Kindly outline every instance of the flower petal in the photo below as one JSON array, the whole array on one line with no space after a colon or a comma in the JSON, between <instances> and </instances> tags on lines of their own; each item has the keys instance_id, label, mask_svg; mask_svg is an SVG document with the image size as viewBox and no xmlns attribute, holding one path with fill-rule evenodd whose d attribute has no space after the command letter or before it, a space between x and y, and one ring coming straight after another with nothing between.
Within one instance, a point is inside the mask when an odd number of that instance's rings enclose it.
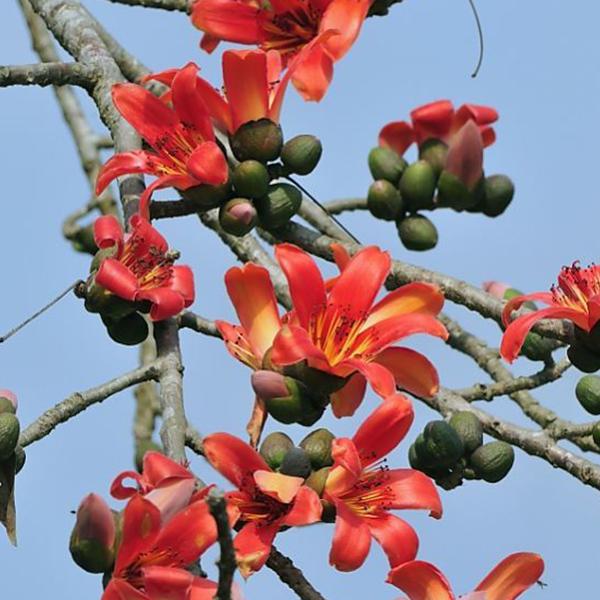
<instances>
[{"instance_id":1,"label":"flower petal","mask_svg":"<svg viewBox=\"0 0 600 600\"><path fill-rule=\"evenodd\" d=\"M188 469L159 452L151 451L145 454L143 458L143 478L150 486L155 487L168 480L175 479L187 479L194 480L194 477Z\"/></svg>"},{"instance_id":2,"label":"flower petal","mask_svg":"<svg viewBox=\"0 0 600 600\"><path fill-rule=\"evenodd\" d=\"M128 301L134 301L139 290L139 285L138 281L131 271L116 259L108 258L102 261L95 277L96 283L116 295Z\"/></svg>"},{"instance_id":3,"label":"flower petal","mask_svg":"<svg viewBox=\"0 0 600 600\"><path fill-rule=\"evenodd\" d=\"M212 38L245 44L257 44L262 36L258 17L262 9L256 8L253 4L236 0L201 0L193 3L191 15L191 20L195 27L209 34Z\"/></svg>"},{"instance_id":4,"label":"flower petal","mask_svg":"<svg viewBox=\"0 0 600 600\"><path fill-rule=\"evenodd\" d=\"M422 561L409 561L391 570L388 575L387 581L409 595L409 600L456 600L449 583L443 574L432 564Z\"/></svg>"},{"instance_id":5,"label":"flower petal","mask_svg":"<svg viewBox=\"0 0 600 600\"><path fill-rule=\"evenodd\" d=\"M356 484L362 473L362 464L358 450L352 441L347 438L335 438L332 444L332 455L334 462L326 480L325 491L327 498L334 499L338 496L342 495Z\"/></svg>"},{"instance_id":6,"label":"flower petal","mask_svg":"<svg viewBox=\"0 0 600 600\"><path fill-rule=\"evenodd\" d=\"M363 375L373 389L381 398L386 398L395 393L396 389L395 381L391 372L383 366L375 362L369 362L359 359L346 359L340 363L333 369L334 373L341 376L345 376L352 372L357 371Z\"/></svg>"},{"instance_id":7,"label":"flower petal","mask_svg":"<svg viewBox=\"0 0 600 600\"><path fill-rule=\"evenodd\" d=\"M283 325L275 337L272 348L271 359L274 364L279 365L287 365L294 364L306 359L309 365L313 367L328 372L332 371L327 358L323 351L316 347L310 338L306 330L297 326L287 325Z\"/></svg>"},{"instance_id":8,"label":"flower petal","mask_svg":"<svg viewBox=\"0 0 600 600\"><path fill-rule=\"evenodd\" d=\"M203 101L209 113L219 129L232 132L232 119L229 106L227 102L219 92L213 88L211 84L199 76L196 81L196 91Z\"/></svg>"},{"instance_id":9,"label":"flower petal","mask_svg":"<svg viewBox=\"0 0 600 600\"><path fill-rule=\"evenodd\" d=\"M531 301L540 301L552 306L554 303L552 294L549 292L535 292L537 293L526 294L515 297L509 300L504 307L502 314L502 321L505 327L506 326L510 325L512 312L517 310L524 304Z\"/></svg>"},{"instance_id":10,"label":"flower petal","mask_svg":"<svg viewBox=\"0 0 600 600\"><path fill-rule=\"evenodd\" d=\"M312 257L298 247L291 244L278 244L275 249L275 256L281 267L288 282L291 297L295 313L302 328L308 328L311 316L319 309L325 306L326 298L324 283L321 273Z\"/></svg>"},{"instance_id":11,"label":"flower petal","mask_svg":"<svg viewBox=\"0 0 600 600\"><path fill-rule=\"evenodd\" d=\"M327 42L326 46L328 52L335 61L339 60L346 54L353 44L358 36L373 0L332 0L329 4L323 15L319 28L320 31L337 30L339 34L330 38Z\"/></svg>"},{"instance_id":12,"label":"flower petal","mask_svg":"<svg viewBox=\"0 0 600 600\"><path fill-rule=\"evenodd\" d=\"M228 270L225 276L227 290L254 354L261 359L267 350L273 345L275 337L281 326L273 285L266 269L252 263L248 263L241 268L235 267Z\"/></svg>"},{"instance_id":13,"label":"flower petal","mask_svg":"<svg viewBox=\"0 0 600 600\"><path fill-rule=\"evenodd\" d=\"M190 173L201 183L205 183L211 185L219 185L225 183L228 178L228 167L226 159L223 153L217 144L212 141L206 141L196 147L187 160L186 166Z\"/></svg>"},{"instance_id":14,"label":"flower petal","mask_svg":"<svg viewBox=\"0 0 600 600\"><path fill-rule=\"evenodd\" d=\"M469 190L473 190L483 176L483 141L478 126L470 119L453 137L452 141L449 147L445 166L445 170L459 179Z\"/></svg>"},{"instance_id":15,"label":"flower petal","mask_svg":"<svg viewBox=\"0 0 600 600\"><path fill-rule=\"evenodd\" d=\"M215 433L204 438L204 447L205 457L211 464L217 470L239 489L242 485L248 485L248 477L257 470L270 470L263 458L250 446L238 438L227 433Z\"/></svg>"},{"instance_id":16,"label":"flower petal","mask_svg":"<svg viewBox=\"0 0 600 600\"><path fill-rule=\"evenodd\" d=\"M486 600L514 600L538 581L544 570L544 561L538 554L522 552L510 555L500 562L484 579L475 589L475 591L485 591Z\"/></svg>"},{"instance_id":17,"label":"flower petal","mask_svg":"<svg viewBox=\"0 0 600 600\"><path fill-rule=\"evenodd\" d=\"M178 293L183 297L185 306L186 308L192 305L195 299L195 289L193 272L189 266L183 265L177 265L172 268L171 279L169 280L168 287L172 290Z\"/></svg>"},{"instance_id":18,"label":"flower petal","mask_svg":"<svg viewBox=\"0 0 600 600\"><path fill-rule=\"evenodd\" d=\"M136 151L125 152L114 155L103 165L99 172L97 177L95 191L96 195L101 194L112 181L118 177L129 174L141 173L150 174L156 174L159 166L162 161L157 156L143 150L134 150Z\"/></svg>"},{"instance_id":19,"label":"flower petal","mask_svg":"<svg viewBox=\"0 0 600 600\"><path fill-rule=\"evenodd\" d=\"M164 320L180 313L185 308L185 302L183 296L178 292L166 287L144 290L140 290L136 295L136 300L145 300L151 302L152 306L150 312L150 319L155 322Z\"/></svg>"},{"instance_id":20,"label":"flower petal","mask_svg":"<svg viewBox=\"0 0 600 600\"><path fill-rule=\"evenodd\" d=\"M290 476L275 472L269 470L258 470L253 473L254 480L257 486L264 494L275 499L284 504L290 504L293 500L304 482L303 478Z\"/></svg>"},{"instance_id":21,"label":"flower petal","mask_svg":"<svg viewBox=\"0 0 600 600\"><path fill-rule=\"evenodd\" d=\"M124 234L120 223L114 215L105 215L98 218L94 221L94 239L97 245L101 249L105 249L113 246L117 246L120 252L123 244Z\"/></svg>"},{"instance_id":22,"label":"flower petal","mask_svg":"<svg viewBox=\"0 0 600 600\"><path fill-rule=\"evenodd\" d=\"M101 600L148 600L148 596L136 589L126 581L123 579L114 577L110 581L103 593Z\"/></svg>"},{"instance_id":23,"label":"flower petal","mask_svg":"<svg viewBox=\"0 0 600 600\"><path fill-rule=\"evenodd\" d=\"M169 567L159 566L152 566L142 569L143 584L145 592L150 600L187 600L190 587L195 577L186 570Z\"/></svg>"},{"instance_id":24,"label":"flower petal","mask_svg":"<svg viewBox=\"0 0 600 600\"><path fill-rule=\"evenodd\" d=\"M398 122L392 122L384 126L380 131L378 140L381 147L392 149L401 156L402 156L415 140L415 135L412 126L403 120Z\"/></svg>"},{"instance_id":25,"label":"flower petal","mask_svg":"<svg viewBox=\"0 0 600 600\"><path fill-rule=\"evenodd\" d=\"M256 357L247 338L245 331L241 327L217 320L215 323L225 343L228 352L235 358L248 366L254 370L259 369L261 365L261 357Z\"/></svg>"},{"instance_id":26,"label":"flower petal","mask_svg":"<svg viewBox=\"0 0 600 600\"><path fill-rule=\"evenodd\" d=\"M391 372L398 387L420 397L432 397L439 390L439 379L437 371L434 366L424 355L411 349L402 347L392 347L384 350L376 356L375 361L383 366Z\"/></svg>"},{"instance_id":27,"label":"flower petal","mask_svg":"<svg viewBox=\"0 0 600 600\"><path fill-rule=\"evenodd\" d=\"M320 521L322 513L322 505L319 496L315 491L308 487L303 485L296 494L292 509L283 520L283 524L289 526L302 526L314 523Z\"/></svg>"},{"instance_id":28,"label":"flower petal","mask_svg":"<svg viewBox=\"0 0 600 600\"><path fill-rule=\"evenodd\" d=\"M390 503L390 508L397 509L425 509L430 511L430 516L437 519L441 518L443 511L440 497L437 488L431 479L421 472L413 469L392 469L388 473L385 483L386 487L392 492L395 497Z\"/></svg>"},{"instance_id":29,"label":"flower petal","mask_svg":"<svg viewBox=\"0 0 600 600\"><path fill-rule=\"evenodd\" d=\"M234 546L238 563L238 567L243 577L247 578L262 567L265 563L271 550L272 544L280 526L279 519L271 523L254 521L245 524L234 540Z\"/></svg>"},{"instance_id":30,"label":"flower petal","mask_svg":"<svg viewBox=\"0 0 600 600\"><path fill-rule=\"evenodd\" d=\"M423 105L415 109L410 113L416 137L419 144L429 138L445 139L449 133L454 113L454 109L452 103L447 100L441 100Z\"/></svg>"},{"instance_id":31,"label":"flower petal","mask_svg":"<svg viewBox=\"0 0 600 600\"><path fill-rule=\"evenodd\" d=\"M318 42L304 48L291 63L287 71L291 78L293 85L305 101L320 101L325 95L333 77L333 60L323 43ZM283 95L284 86L280 86L277 90L276 101L272 106L277 108L277 116L279 116ZM336 33L333 37L340 37Z\"/></svg>"},{"instance_id":32,"label":"flower petal","mask_svg":"<svg viewBox=\"0 0 600 600\"><path fill-rule=\"evenodd\" d=\"M408 523L392 514L383 513L382 515L366 520L368 526L371 534L382 547L388 558L391 568L412 560L416 557L419 545L419 541L416 532Z\"/></svg>"},{"instance_id":33,"label":"flower petal","mask_svg":"<svg viewBox=\"0 0 600 600\"><path fill-rule=\"evenodd\" d=\"M124 471L115 478L111 484L110 493L113 497L120 500L129 498L138 492L138 487L129 487L123 486L123 481L126 479L133 479L141 490L143 486L143 480L141 475L136 471Z\"/></svg>"},{"instance_id":34,"label":"flower petal","mask_svg":"<svg viewBox=\"0 0 600 600\"><path fill-rule=\"evenodd\" d=\"M337 391L330 395L330 401L332 410L334 415L339 418L353 415L362 401L364 397L366 389L366 378L360 373L355 373L350 377L348 381L341 390Z\"/></svg>"},{"instance_id":35,"label":"flower petal","mask_svg":"<svg viewBox=\"0 0 600 600\"><path fill-rule=\"evenodd\" d=\"M360 567L367 558L371 543L371 533L364 520L355 515L342 501L336 501L335 504L337 512L333 539L329 557L329 561L332 566L341 571L353 571Z\"/></svg>"}]
</instances>

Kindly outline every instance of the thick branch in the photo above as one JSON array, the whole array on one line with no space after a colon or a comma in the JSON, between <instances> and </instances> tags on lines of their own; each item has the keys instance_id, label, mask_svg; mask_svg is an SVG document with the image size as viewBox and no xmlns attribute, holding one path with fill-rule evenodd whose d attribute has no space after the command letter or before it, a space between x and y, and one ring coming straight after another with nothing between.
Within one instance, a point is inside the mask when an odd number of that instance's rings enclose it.
<instances>
[{"instance_id":1,"label":"thick branch","mask_svg":"<svg viewBox=\"0 0 600 600\"><path fill-rule=\"evenodd\" d=\"M151 441L155 428L156 415L160 413L160 403L157 392L155 381L146 381L139 384L134 391L136 406L133 429L136 453L136 457L147 443ZM139 354L140 358L140 365L144 365L149 364L156 360L156 350L154 340L149 336L140 346Z\"/></svg>"},{"instance_id":2,"label":"thick branch","mask_svg":"<svg viewBox=\"0 0 600 600\"><path fill-rule=\"evenodd\" d=\"M110 2L132 6L138 6L148 8L153 8L171 11L189 12L194 1L182 0L109 0Z\"/></svg>"},{"instance_id":3,"label":"thick branch","mask_svg":"<svg viewBox=\"0 0 600 600\"><path fill-rule=\"evenodd\" d=\"M211 513L216 522L219 546L220 546L220 556L217 564L219 572L218 588L213 600L232 600L231 589L237 564L232 538L226 503L223 493L214 489L207 495L207 501Z\"/></svg>"},{"instance_id":4,"label":"thick branch","mask_svg":"<svg viewBox=\"0 0 600 600\"><path fill-rule=\"evenodd\" d=\"M178 320L180 328L187 328L206 335L220 338L221 335L214 322L204 318L191 311L185 311L179 316Z\"/></svg>"},{"instance_id":5,"label":"thick branch","mask_svg":"<svg viewBox=\"0 0 600 600\"><path fill-rule=\"evenodd\" d=\"M348 211L363 210L367 208L367 202L366 198L343 198L330 201L324 204L325 207L328 213L332 215L340 214Z\"/></svg>"},{"instance_id":6,"label":"thick branch","mask_svg":"<svg viewBox=\"0 0 600 600\"><path fill-rule=\"evenodd\" d=\"M151 218L156 219L171 218L191 215L199 212L198 206L194 203L187 200L182 199L178 200L156 201L151 203L150 210Z\"/></svg>"},{"instance_id":7,"label":"thick branch","mask_svg":"<svg viewBox=\"0 0 600 600\"><path fill-rule=\"evenodd\" d=\"M300 569L294 565L291 559L287 557L280 552L273 546L266 564L271 569L279 576L280 580L290 587L301 599L306 600L326 600L311 584L305 577Z\"/></svg>"},{"instance_id":8,"label":"thick branch","mask_svg":"<svg viewBox=\"0 0 600 600\"><path fill-rule=\"evenodd\" d=\"M0 66L0 87L19 85L26 86L31 85L44 86L55 85L60 86L69 84L91 90L96 80L96 74L94 70L83 65L76 63L52 62L48 63L25 65L16 65Z\"/></svg>"},{"instance_id":9,"label":"thick branch","mask_svg":"<svg viewBox=\"0 0 600 600\"><path fill-rule=\"evenodd\" d=\"M162 369L162 364L159 360L115 378L106 383L83 392L77 392L43 413L21 433L19 443L24 447L43 438L52 432L56 426L67 421L92 405L101 402L107 398L129 387L145 381L158 378Z\"/></svg>"}]
</instances>

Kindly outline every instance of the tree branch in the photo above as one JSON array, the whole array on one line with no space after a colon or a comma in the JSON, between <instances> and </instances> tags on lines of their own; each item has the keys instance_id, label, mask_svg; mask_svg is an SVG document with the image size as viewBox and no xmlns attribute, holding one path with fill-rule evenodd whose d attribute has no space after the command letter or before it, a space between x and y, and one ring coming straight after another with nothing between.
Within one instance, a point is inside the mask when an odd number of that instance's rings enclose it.
<instances>
[{"instance_id":1,"label":"tree branch","mask_svg":"<svg viewBox=\"0 0 600 600\"><path fill-rule=\"evenodd\" d=\"M178 323L180 328L186 328L214 337L221 338L221 335L214 321L210 321L191 311L184 311L178 318Z\"/></svg>"},{"instance_id":2,"label":"tree branch","mask_svg":"<svg viewBox=\"0 0 600 600\"><path fill-rule=\"evenodd\" d=\"M49 62L40 64L0 66L0 87L5 87L19 85L23 86L34 85L45 87L51 85L61 86L69 84L91 90L95 84L97 77L94 70L78 63Z\"/></svg>"},{"instance_id":3,"label":"tree branch","mask_svg":"<svg viewBox=\"0 0 600 600\"><path fill-rule=\"evenodd\" d=\"M136 6L159 9L170 11L179 11L188 13L191 9L193 1L188 2L188 0L109 0L111 3L122 4L130 6Z\"/></svg>"},{"instance_id":4,"label":"tree branch","mask_svg":"<svg viewBox=\"0 0 600 600\"><path fill-rule=\"evenodd\" d=\"M206 499L212 516L215 520L217 528L218 540L220 548L220 556L217 564L219 572L218 588L213 600L232 600L231 589L237 564L233 543L225 498L223 492L213 489L209 493Z\"/></svg>"},{"instance_id":5,"label":"tree branch","mask_svg":"<svg viewBox=\"0 0 600 600\"><path fill-rule=\"evenodd\" d=\"M291 559L287 557L277 550L273 545L271 551L266 563L269 568L276 572L282 582L289 586L302 600L326 600L311 584L305 577L300 569L294 565Z\"/></svg>"},{"instance_id":6,"label":"tree branch","mask_svg":"<svg viewBox=\"0 0 600 600\"><path fill-rule=\"evenodd\" d=\"M367 208L367 202L366 198L360 198L350 198L336 199L325 203L324 205L328 213L332 215L340 214L347 211L364 210Z\"/></svg>"}]
</instances>

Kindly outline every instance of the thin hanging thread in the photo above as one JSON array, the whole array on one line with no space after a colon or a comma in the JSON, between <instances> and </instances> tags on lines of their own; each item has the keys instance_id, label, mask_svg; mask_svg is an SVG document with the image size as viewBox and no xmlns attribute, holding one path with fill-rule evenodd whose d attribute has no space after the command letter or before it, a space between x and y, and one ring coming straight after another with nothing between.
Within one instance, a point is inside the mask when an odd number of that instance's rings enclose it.
<instances>
[{"instance_id":1,"label":"thin hanging thread","mask_svg":"<svg viewBox=\"0 0 600 600\"><path fill-rule=\"evenodd\" d=\"M476 7L473 0L468 0L472 10L476 23L479 39L479 56L478 61L474 70L470 77L475 78L478 74L483 61L484 51L484 40L481 23L479 17Z\"/></svg>"}]
</instances>

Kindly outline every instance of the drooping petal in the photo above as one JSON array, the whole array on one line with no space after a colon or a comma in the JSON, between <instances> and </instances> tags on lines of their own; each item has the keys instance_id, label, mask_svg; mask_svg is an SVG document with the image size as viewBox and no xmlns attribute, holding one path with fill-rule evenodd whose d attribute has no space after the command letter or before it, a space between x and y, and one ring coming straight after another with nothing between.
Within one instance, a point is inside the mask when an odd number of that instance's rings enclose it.
<instances>
[{"instance_id":1,"label":"drooping petal","mask_svg":"<svg viewBox=\"0 0 600 600\"><path fill-rule=\"evenodd\" d=\"M340 272L341 272L347 267L351 260L351 256L343 245L339 243L334 242L330 246L333 256L334 261Z\"/></svg>"},{"instance_id":2,"label":"drooping petal","mask_svg":"<svg viewBox=\"0 0 600 600\"><path fill-rule=\"evenodd\" d=\"M294 364L306 359L310 366L326 371L330 371L329 361L323 351L316 347L310 338L306 330L298 326L284 325L277 334L273 342L271 357L272 362L277 365L287 365Z\"/></svg>"},{"instance_id":3,"label":"drooping petal","mask_svg":"<svg viewBox=\"0 0 600 600\"><path fill-rule=\"evenodd\" d=\"M254 480L258 488L265 494L285 504L291 503L304 482L303 478L290 476L275 472L268 470L258 470L253 473Z\"/></svg>"},{"instance_id":4,"label":"drooping petal","mask_svg":"<svg viewBox=\"0 0 600 600\"><path fill-rule=\"evenodd\" d=\"M512 312L519 309L524 304L531 301L540 301L553 306L553 295L549 292L535 292L537 293L526 294L510 299L504 307L502 314L502 321L504 326L508 326L511 321Z\"/></svg>"},{"instance_id":5,"label":"drooping petal","mask_svg":"<svg viewBox=\"0 0 600 600\"><path fill-rule=\"evenodd\" d=\"M117 260L112 258L108 258L102 261L95 277L95 282L119 297L129 301L134 301L139 288L138 280L128 268Z\"/></svg>"},{"instance_id":6,"label":"drooping petal","mask_svg":"<svg viewBox=\"0 0 600 600\"><path fill-rule=\"evenodd\" d=\"M94 239L97 245L101 249L105 249L113 246L117 246L120 252L123 242L123 230L117 218L113 215L103 215L95 220L94 225Z\"/></svg>"},{"instance_id":7,"label":"drooping petal","mask_svg":"<svg viewBox=\"0 0 600 600\"><path fill-rule=\"evenodd\" d=\"M290 526L302 526L314 523L320 521L322 513L322 505L319 497L315 491L308 487L303 485L296 494L292 509L283 520L283 524Z\"/></svg>"},{"instance_id":8,"label":"drooping petal","mask_svg":"<svg viewBox=\"0 0 600 600\"><path fill-rule=\"evenodd\" d=\"M500 562L484 579L475 589L475 591L485 591L487 600L514 600L538 581L544 570L544 561L538 554L522 552L510 555Z\"/></svg>"},{"instance_id":9,"label":"drooping petal","mask_svg":"<svg viewBox=\"0 0 600 600\"><path fill-rule=\"evenodd\" d=\"M587 330L588 326L588 321L587 314L581 311L575 309L558 306L554 306L529 313L518 318L509 325L503 335L500 350L501 355L507 362L511 363L516 359L528 333L531 329L539 320L546 319L569 319L582 329Z\"/></svg>"},{"instance_id":10,"label":"drooping petal","mask_svg":"<svg viewBox=\"0 0 600 600\"><path fill-rule=\"evenodd\" d=\"M440 497L437 488L431 479L421 472L413 469L393 469L386 473L385 487L392 492L394 499L390 500L389 507L395 509L425 509L430 511L430 516L437 519L441 517L443 511Z\"/></svg>"},{"instance_id":11,"label":"drooping petal","mask_svg":"<svg viewBox=\"0 0 600 600\"><path fill-rule=\"evenodd\" d=\"M332 443L332 455L334 463L327 477L325 488L325 493L328 498L334 498L343 494L357 483L362 473L362 465L359 453L352 440L345 438L335 438Z\"/></svg>"},{"instance_id":12,"label":"drooping petal","mask_svg":"<svg viewBox=\"0 0 600 600\"><path fill-rule=\"evenodd\" d=\"M127 499L137 493L139 488L141 489L143 485L143 480L141 475L135 471L126 471L119 474L112 482L110 490L110 494L117 499ZM126 479L132 479L136 482L137 486L135 487L124 486L122 482Z\"/></svg>"},{"instance_id":13,"label":"drooping petal","mask_svg":"<svg viewBox=\"0 0 600 600\"><path fill-rule=\"evenodd\" d=\"M204 448L205 456L212 466L237 487L248 484L248 480L254 472L258 470L270 471L270 469L260 454L240 439L227 433L215 433L204 438Z\"/></svg>"},{"instance_id":14,"label":"drooping petal","mask_svg":"<svg viewBox=\"0 0 600 600\"><path fill-rule=\"evenodd\" d=\"M325 95L333 77L333 60L323 44L316 44L311 47L310 52L305 52L302 57L302 60L295 63L291 74L292 83L305 101L310 101L319 102ZM282 91L277 97L278 100L283 98ZM279 102L278 111L278 116L281 104Z\"/></svg>"},{"instance_id":15,"label":"drooping petal","mask_svg":"<svg viewBox=\"0 0 600 600\"><path fill-rule=\"evenodd\" d=\"M316 311L324 306L326 302L326 296L323 278L313 258L298 247L291 244L278 244L275 249L275 256L281 267L288 282L295 313L302 327L307 328L311 317Z\"/></svg>"},{"instance_id":16,"label":"drooping petal","mask_svg":"<svg viewBox=\"0 0 600 600\"><path fill-rule=\"evenodd\" d=\"M135 151L125 152L113 155L102 167L99 172L97 177L95 191L96 195L101 194L112 181L118 177L129 174L143 173L146 174L156 174L158 167L161 162L159 158L152 154L143 150L137 150Z\"/></svg>"},{"instance_id":17,"label":"drooping petal","mask_svg":"<svg viewBox=\"0 0 600 600\"><path fill-rule=\"evenodd\" d=\"M355 373L349 379L342 389L331 394L330 399L331 407L334 415L339 418L353 415L362 401L364 397L366 389L366 378L360 373Z\"/></svg>"},{"instance_id":18,"label":"drooping petal","mask_svg":"<svg viewBox=\"0 0 600 600\"><path fill-rule=\"evenodd\" d=\"M332 566L341 571L353 571L360 567L367 558L371 543L371 533L365 521L357 516L340 500L335 503L337 513L336 514L335 528L329 557L329 561Z\"/></svg>"},{"instance_id":19,"label":"drooping petal","mask_svg":"<svg viewBox=\"0 0 600 600\"><path fill-rule=\"evenodd\" d=\"M477 125L482 126L489 125L497 121L499 117L498 113L494 108L482 105L468 104L463 104L455 113L453 121L453 128L456 130L460 129L468 120L473 120Z\"/></svg>"},{"instance_id":20,"label":"drooping petal","mask_svg":"<svg viewBox=\"0 0 600 600\"><path fill-rule=\"evenodd\" d=\"M186 165L190 173L201 183L212 185L219 185L225 183L228 178L228 167L226 159L223 153L217 144L212 141L206 141L197 146L188 158Z\"/></svg>"},{"instance_id":21,"label":"drooping petal","mask_svg":"<svg viewBox=\"0 0 600 600\"><path fill-rule=\"evenodd\" d=\"M398 387L420 397L431 397L439 390L439 379L437 371L434 366L424 355L411 349L402 347L390 347L378 354L375 360L386 368L392 373Z\"/></svg>"},{"instance_id":22,"label":"drooping petal","mask_svg":"<svg viewBox=\"0 0 600 600\"><path fill-rule=\"evenodd\" d=\"M445 139L450 130L454 113L454 109L452 103L447 100L441 100L423 105L412 111L410 114L417 140L419 144L429 138Z\"/></svg>"},{"instance_id":23,"label":"drooping petal","mask_svg":"<svg viewBox=\"0 0 600 600\"><path fill-rule=\"evenodd\" d=\"M433 285L419 282L415 282L404 285L387 294L381 301L374 305L370 312L367 320L363 326L363 330L385 319L395 316L417 313L435 316L441 311L444 303L444 297L438 287Z\"/></svg>"},{"instance_id":24,"label":"drooping petal","mask_svg":"<svg viewBox=\"0 0 600 600\"><path fill-rule=\"evenodd\" d=\"M137 291L136 300L145 300L151 302L152 306L150 312L150 319L156 322L161 321L179 314L185 308L185 302L183 296L178 292L165 287Z\"/></svg>"},{"instance_id":25,"label":"drooping petal","mask_svg":"<svg viewBox=\"0 0 600 600\"><path fill-rule=\"evenodd\" d=\"M144 479L150 485L154 487L162 483L167 480L176 479L195 479L188 469L159 452L151 451L145 454L143 458L143 468L142 470Z\"/></svg>"},{"instance_id":26,"label":"drooping petal","mask_svg":"<svg viewBox=\"0 0 600 600\"><path fill-rule=\"evenodd\" d=\"M194 577L191 573L183 569L178 569L170 567L158 566L151 566L143 569L142 574L145 592L150 600L187 600L188 592L193 581Z\"/></svg>"},{"instance_id":27,"label":"drooping petal","mask_svg":"<svg viewBox=\"0 0 600 600\"><path fill-rule=\"evenodd\" d=\"M384 513L376 517L365 520L372 535L382 547L388 558L391 568L412 560L416 557L419 545L418 536L412 527L405 521L391 514Z\"/></svg>"},{"instance_id":28,"label":"drooping petal","mask_svg":"<svg viewBox=\"0 0 600 600\"><path fill-rule=\"evenodd\" d=\"M402 156L415 140L415 135L412 127L408 122L401 121L399 122L392 122L384 126L380 131L378 140L380 146L391 149Z\"/></svg>"},{"instance_id":29,"label":"drooping petal","mask_svg":"<svg viewBox=\"0 0 600 600\"><path fill-rule=\"evenodd\" d=\"M339 376L346 376L352 372L357 371L363 375L373 390L382 398L386 398L393 394L396 388L394 378L391 372L386 368L376 362L369 362L359 359L346 359L338 364L332 371Z\"/></svg>"},{"instance_id":30,"label":"drooping petal","mask_svg":"<svg viewBox=\"0 0 600 600\"><path fill-rule=\"evenodd\" d=\"M191 174L187 173L179 173L172 175L163 175L154 180L150 185L148 185L140 197L139 206L139 216L146 220L150 219L149 207L154 191L162 188L173 187L182 191L198 184L198 182Z\"/></svg>"},{"instance_id":31,"label":"drooping petal","mask_svg":"<svg viewBox=\"0 0 600 600\"><path fill-rule=\"evenodd\" d=\"M260 41L261 33L258 16L262 10L252 3L235 0L201 0L194 3L192 7L191 20L195 27L209 34L212 38L245 44L255 44Z\"/></svg>"},{"instance_id":32,"label":"drooping petal","mask_svg":"<svg viewBox=\"0 0 600 600\"><path fill-rule=\"evenodd\" d=\"M408 595L409 600L456 600L449 583L443 574L432 564L422 561L411 561L400 565L390 571L387 578L387 582L399 588Z\"/></svg>"},{"instance_id":33,"label":"drooping petal","mask_svg":"<svg viewBox=\"0 0 600 600\"><path fill-rule=\"evenodd\" d=\"M196 91L202 99L212 118L215 122L217 127L223 131L228 131L232 133L233 125L230 109L229 105L220 93L212 87L210 83L199 77L196 82Z\"/></svg>"},{"instance_id":34,"label":"drooping petal","mask_svg":"<svg viewBox=\"0 0 600 600\"><path fill-rule=\"evenodd\" d=\"M373 0L332 0L324 13L319 27L320 31L335 30L340 33L330 38L327 42L327 51L335 61L340 59L346 54L353 44L358 36L371 4Z\"/></svg>"},{"instance_id":35,"label":"drooping petal","mask_svg":"<svg viewBox=\"0 0 600 600\"><path fill-rule=\"evenodd\" d=\"M234 546L238 563L238 567L243 577L247 578L262 567L265 563L271 550L272 544L280 525L280 521L276 520L272 523L260 522L255 521L245 524L234 540Z\"/></svg>"},{"instance_id":36,"label":"drooping petal","mask_svg":"<svg viewBox=\"0 0 600 600\"><path fill-rule=\"evenodd\" d=\"M395 448L405 436L413 422L414 416L412 404L409 399L401 394L395 394L379 405L359 427L352 439L361 459L362 467L368 466L380 460Z\"/></svg>"},{"instance_id":37,"label":"drooping petal","mask_svg":"<svg viewBox=\"0 0 600 600\"><path fill-rule=\"evenodd\" d=\"M190 267L183 265L178 265L173 267L172 268L171 279L169 280L168 287L182 296L184 300L184 304L186 308L192 305L195 299L195 289L193 272Z\"/></svg>"},{"instance_id":38,"label":"drooping petal","mask_svg":"<svg viewBox=\"0 0 600 600\"><path fill-rule=\"evenodd\" d=\"M228 270L225 277L225 281L228 293L255 355L261 358L268 349L273 345L274 339L281 326L273 285L266 269L252 263L248 263L241 268L235 267Z\"/></svg>"}]
</instances>

